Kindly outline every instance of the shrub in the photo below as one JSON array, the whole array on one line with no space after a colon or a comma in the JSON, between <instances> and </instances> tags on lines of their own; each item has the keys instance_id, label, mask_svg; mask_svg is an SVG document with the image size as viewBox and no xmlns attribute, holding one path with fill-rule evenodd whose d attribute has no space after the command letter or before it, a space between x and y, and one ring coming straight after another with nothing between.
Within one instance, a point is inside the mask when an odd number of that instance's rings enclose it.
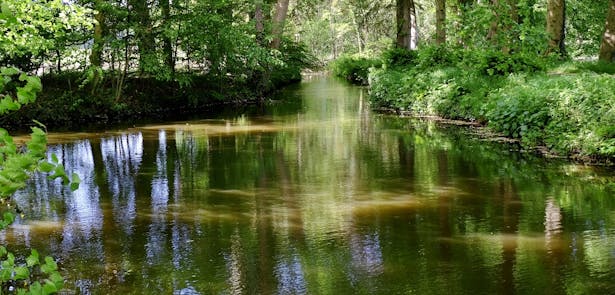
<instances>
[{"instance_id":1,"label":"shrub","mask_svg":"<svg viewBox=\"0 0 615 295\"><path fill-rule=\"evenodd\" d=\"M494 50L486 51L475 53L472 63L478 72L488 76L499 75L504 76L512 73L527 72L538 72L543 71L546 67L546 62L543 57L532 54L524 53L503 53L502 51Z\"/></svg>"},{"instance_id":2,"label":"shrub","mask_svg":"<svg viewBox=\"0 0 615 295\"><path fill-rule=\"evenodd\" d=\"M394 48L389 49L382 54L383 65L388 68L400 67L404 67L416 65L417 61L417 51L404 49L405 48L392 47Z\"/></svg>"},{"instance_id":3,"label":"shrub","mask_svg":"<svg viewBox=\"0 0 615 295\"><path fill-rule=\"evenodd\" d=\"M330 67L334 75L345 79L353 83L365 85L369 84L368 83L368 76L370 68L380 68L382 65L382 61L379 59L371 59L362 57L350 56L342 56L330 64Z\"/></svg>"},{"instance_id":4,"label":"shrub","mask_svg":"<svg viewBox=\"0 0 615 295\"><path fill-rule=\"evenodd\" d=\"M486 106L489 125L495 129L509 136L521 139L524 144L529 145L544 144L551 149L566 154L578 154L605 157L615 157L615 94L615 81L610 75L601 75L590 73L583 73L576 75L565 75L551 76L543 75L521 76L511 76L502 89L492 92L488 99L492 102Z\"/></svg>"},{"instance_id":5,"label":"shrub","mask_svg":"<svg viewBox=\"0 0 615 295\"><path fill-rule=\"evenodd\" d=\"M422 68L427 68L445 66L454 66L461 60L460 51L451 48L446 46L425 46L418 51L417 58L418 65Z\"/></svg>"}]
</instances>

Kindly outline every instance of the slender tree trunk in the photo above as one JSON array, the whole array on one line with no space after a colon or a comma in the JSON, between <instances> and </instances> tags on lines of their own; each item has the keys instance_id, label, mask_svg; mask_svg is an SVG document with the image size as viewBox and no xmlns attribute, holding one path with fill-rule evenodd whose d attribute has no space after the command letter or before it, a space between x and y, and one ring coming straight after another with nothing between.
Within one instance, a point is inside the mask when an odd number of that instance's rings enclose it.
<instances>
[{"instance_id":1,"label":"slender tree trunk","mask_svg":"<svg viewBox=\"0 0 615 295\"><path fill-rule=\"evenodd\" d=\"M493 20L490 24L490 27L487 36L487 40L491 40L493 44L497 44L497 35L500 22L501 21L500 12L501 7L500 6L499 0L490 0L491 10L492 10L494 19Z\"/></svg>"},{"instance_id":2,"label":"slender tree trunk","mask_svg":"<svg viewBox=\"0 0 615 295\"><path fill-rule=\"evenodd\" d=\"M172 41L170 37L163 33L163 49L165 65L170 71L172 76L174 75L175 71L175 58L174 60ZM170 21L171 13L170 4L169 0L160 0L160 4L162 12L163 22L164 26L167 27L170 25Z\"/></svg>"},{"instance_id":3,"label":"slender tree trunk","mask_svg":"<svg viewBox=\"0 0 615 295\"><path fill-rule=\"evenodd\" d=\"M410 18L410 49L415 51L418 47L419 39L419 34L417 18L416 8L414 0L410 0L409 2Z\"/></svg>"},{"instance_id":4,"label":"slender tree trunk","mask_svg":"<svg viewBox=\"0 0 615 295\"><path fill-rule=\"evenodd\" d=\"M412 50L416 49L418 46L418 30L415 5L414 0L397 0L396 12L397 30L397 39L396 43L399 48L404 48Z\"/></svg>"},{"instance_id":5,"label":"slender tree trunk","mask_svg":"<svg viewBox=\"0 0 615 295\"><path fill-rule=\"evenodd\" d=\"M566 55L565 48L565 0L548 0L547 5L547 32L549 37L549 41L548 45L547 54L554 52L562 56Z\"/></svg>"},{"instance_id":6,"label":"slender tree trunk","mask_svg":"<svg viewBox=\"0 0 615 295\"><path fill-rule=\"evenodd\" d=\"M89 59L92 66L100 67L102 64L102 53L104 46L104 41L103 37L105 17L104 13L100 10L101 6L100 0L95 2L95 7L97 11L94 17L96 22L95 21L94 28L93 43L91 53Z\"/></svg>"},{"instance_id":7,"label":"slender tree trunk","mask_svg":"<svg viewBox=\"0 0 615 295\"><path fill-rule=\"evenodd\" d=\"M135 32L139 49L139 64L140 72L142 73L146 70L147 64L155 60L155 37L154 39L152 24L147 0L128 0L133 9L135 18Z\"/></svg>"},{"instance_id":8,"label":"slender tree trunk","mask_svg":"<svg viewBox=\"0 0 615 295\"><path fill-rule=\"evenodd\" d=\"M283 33L285 21L288 13L289 0L278 0L275 7L275 14L272 25L272 32L273 38L270 44L271 48L277 49L280 47L281 39Z\"/></svg>"},{"instance_id":9,"label":"slender tree trunk","mask_svg":"<svg viewBox=\"0 0 615 295\"><path fill-rule=\"evenodd\" d=\"M436 10L436 44L440 45L446 43L446 0L435 0Z\"/></svg>"},{"instance_id":10,"label":"slender tree trunk","mask_svg":"<svg viewBox=\"0 0 615 295\"><path fill-rule=\"evenodd\" d=\"M410 35L409 24L410 23L407 6L407 0L397 0L396 3L396 46L400 48L407 48L406 44L410 44L409 39Z\"/></svg>"},{"instance_id":11,"label":"slender tree trunk","mask_svg":"<svg viewBox=\"0 0 615 295\"><path fill-rule=\"evenodd\" d=\"M265 38L264 33L264 23L263 4L263 0L256 0L255 3L254 19L255 21L255 29L257 34L256 39L257 37L257 42L261 45L263 45L264 39Z\"/></svg>"},{"instance_id":12,"label":"slender tree trunk","mask_svg":"<svg viewBox=\"0 0 615 295\"><path fill-rule=\"evenodd\" d=\"M609 62L613 62L615 58L615 0L611 0L605 26L605 31L602 40L599 55L599 60Z\"/></svg>"}]
</instances>

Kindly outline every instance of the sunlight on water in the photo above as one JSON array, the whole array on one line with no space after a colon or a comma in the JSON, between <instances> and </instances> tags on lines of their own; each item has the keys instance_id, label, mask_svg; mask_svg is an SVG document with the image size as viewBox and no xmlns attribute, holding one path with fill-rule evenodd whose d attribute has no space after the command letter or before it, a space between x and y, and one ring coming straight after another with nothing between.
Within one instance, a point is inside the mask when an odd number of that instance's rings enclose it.
<instances>
[{"instance_id":1,"label":"sunlight on water","mask_svg":"<svg viewBox=\"0 0 615 295\"><path fill-rule=\"evenodd\" d=\"M106 132L50 134L50 153L55 153L69 173L78 173L83 181L75 192L38 173L14 199L25 216L0 236L4 244L27 244L43 254L57 256L67 279L67 287L79 294L126 293L167 294L515 294L535 294L548 289L557 294L615 294L615 205L612 170L580 166L513 152L503 144L472 139L461 127L441 125L428 121L371 114L365 89L344 85L327 77L312 77L310 81L279 95L288 99L261 108L247 109L201 120L148 125Z\"/></svg>"}]
</instances>

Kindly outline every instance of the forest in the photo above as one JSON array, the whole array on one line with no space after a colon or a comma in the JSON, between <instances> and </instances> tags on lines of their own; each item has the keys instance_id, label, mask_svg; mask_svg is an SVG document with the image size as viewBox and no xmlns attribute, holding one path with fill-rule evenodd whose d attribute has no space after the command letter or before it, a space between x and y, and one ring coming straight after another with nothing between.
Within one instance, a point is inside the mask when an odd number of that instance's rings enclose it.
<instances>
[{"instance_id":1,"label":"forest","mask_svg":"<svg viewBox=\"0 0 615 295\"><path fill-rule=\"evenodd\" d=\"M0 171L1 231L7 228L22 215L12 197L27 186L33 174L43 172L75 192L83 181L79 174L65 167L64 159L48 154L46 130L83 130L87 127L127 124L141 120L169 120L215 111L224 106L269 105L274 94L301 80L304 74L326 72L366 88L370 107L375 112L422 118L439 118L481 127L494 137L504 137L521 145L521 149L589 164L613 165L615 156L615 0L278 0L0 0ZM64 282L55 259L32 251L17 257L1 245L0 293L52 294L62 290ZM16 139L8 132L32 130L27 142ZM280 160L273 155L271 164Z\"/></svg>"}]
</instances>

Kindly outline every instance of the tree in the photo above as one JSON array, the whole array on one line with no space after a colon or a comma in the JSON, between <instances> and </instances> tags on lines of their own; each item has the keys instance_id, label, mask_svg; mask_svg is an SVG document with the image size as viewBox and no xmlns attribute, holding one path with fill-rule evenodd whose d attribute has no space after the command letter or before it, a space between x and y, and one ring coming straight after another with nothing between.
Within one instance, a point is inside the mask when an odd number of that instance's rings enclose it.
<instances>
[{"instance_id":1,"label":"tree","mask_svg":"<svg viewBox=\"0 0 615 295\"><path fill-rule=\"evenodd\" d=\"M139 66L140 72L148 72L153 68L156 62L155 49L156 48L154 31L152 25L149 8L147 0L130 0L127 2L131 5L134 12L134 28L138 44L139 54Z\"/></svg>"},{"instance_id":2,"label":"tree","mask_svg":"<svg viewBox=\"0 0 615 295\"><path fill-rule=\"evenodd\" d=\"M91 52L90 57L90 62L92 66L101 67L102 63L102 55L104 47L104 33L105 15L103 9L103 4L101 0L97 0L93 3L96 10L94 17L95 20L94 27L93 43Z\"/></svg>"},{"instance_id":3,"label":"tree","mask_svg":"<svg viewBox=\"0 0 615 295\"><path fill-rule=\"evenodd\" d=\"M263 45L265 31L264 33L264 21L263 4L263 0L255 0L255 5L254 16L256 35L257 42L261 45Z\"/></svg>"},{"instance_id":4,"label":"tree","mask_svg":"<svg viewBox=\"0 0 615 295\"><path fill-rule=\"evenodd\" d=\"M275 6L275 14L272 25L272 34L273 36L271 44L271 48L278 49L280 46L282 34L283 34L284 26L288 12L289 0L278 0Z\"/></svg>"},{"instance_id":5,"label":"tree","mask_svg":"<svg viewBox=\"0 0 615 295\"><path fill-rule=\"evenodd\" d=\"M565 0L547 0L547 24L546 29L549 39L548 43L547 54L552 53L556 53L561 56L566 56L565 45Z\"/></svg>"},{"instance_id":6,"label":"tree","mask_svg":"<svg viewBox=\"0 0 615 295\"><path fill-rule=\"evenodd\" d=\"M615 58L615 0L611 0L609 7L605 26L605 30L602 38L599 55L599 60L609 62L613 62Z\"/></svg>"},{"instance_id":7,"label":"tree","mask_svg":"<svg viewBox=\"0 0 615 295\"><path fill-rule=\"evenodd\" d=\"M436 44L442 44L446 43L446 0L435 0L436 12Z\"/></svg>"},{"instance_id":8,"label":"tree","mask_svg":"<svg viewBox=\"0 0 615 295\"><path fill-rule=\"evenodd\" d=\"M164 63L166 67L171 73L172 76L175 71L175 60L173 54L173 47L171 38L169 33L171 30L171 9L169 0L160 0L159 3L162 13L162 20L164 28L162 34L163 41L163 45Z\"/></svg>"},{"instance_id":9,"label":"tree","mask_svg":"<svg viewBox=\"0 0 615 295\"><path fill-rule=\"evenodd\" d=\"M418 29L416 11L414 0L397 0L396 5L397 36L396 45L400 48L405 48L411 50L417 49L418 45Z\"/></svg>"}]
</instances>

